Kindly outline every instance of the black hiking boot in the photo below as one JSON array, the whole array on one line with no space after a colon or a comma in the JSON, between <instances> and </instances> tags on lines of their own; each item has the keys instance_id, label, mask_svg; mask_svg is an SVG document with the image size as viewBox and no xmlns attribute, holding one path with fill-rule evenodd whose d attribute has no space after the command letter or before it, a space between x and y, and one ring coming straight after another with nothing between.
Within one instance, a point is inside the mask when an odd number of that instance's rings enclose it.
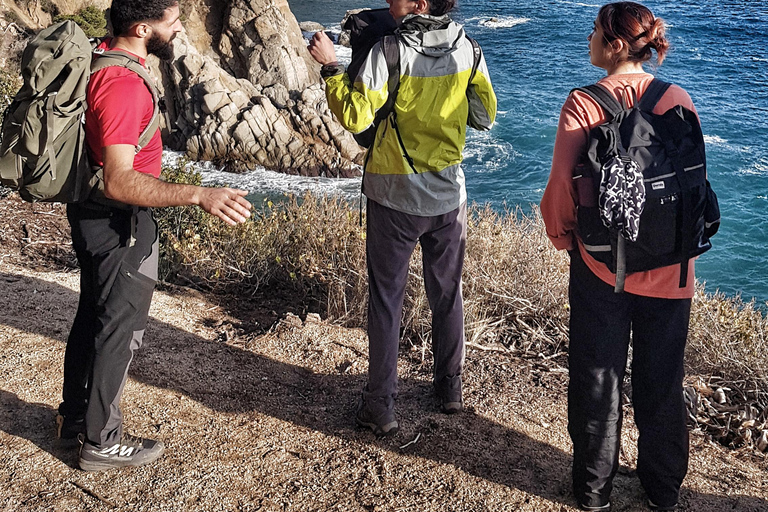
<instances>
[{"instance_id":1,"label":"black hiking boot","mask_svg":"<svg viewBox=\"0 0 768 512\"><path fill-rule=\"evenodd\" d=\"M119 443L101 448L84 439L80 451L78 464L83 471L98 471L129 466L140 466L153 462L161 456L164 450L163 442L143 438L124 433Z\"/></svg>"},{"instance_id":2,"label":"black hiking boot","mask_svg":"<svg viewBox=\"0 0 768 512\"><path fill-rule=\"evenodd\" d=\"M393 436L399 429L399 425L395 417L394 410L394 400L385 398L361 397L360 401L358 405L355 418L358 425L371 429L376 436Z\"/></svg>"},{"instance_id":3,"label":"black hiking boot","mask_svg":"<svg viewBox=\"0 0 768 512\"><path fill-rule=\"evenodd\" d=\"M665 511L663 512L672 511L678 511L678 504L676 503L672 505L666 506L661 506L657 505L649 499L648 504L650 510L655 511L660 511L658 512Z\"/></svg>"},{"instance_id":4,"label":"black hiking boot","mask_svg":"<svg viewBox=\"0 0 768 512\"><path fill-rule=\"evenodd\" d=\"M56 418L57 438L64 440L74 440L81 434L85 434L85 421L84 417L65 416L59 413Z\"/></svg>"},{"instance_id":5,"label":"black hiking boot","mask_svg":"<svg viewBox=\"0 0 768 512\"><path fill-rule=\"evenodd\" d=\"M434 383L435 392L439 402L441 411L446 414L455 414L464 411L462 391L462 384L461 375L453 377L445 377L439 382Z\"/></svg>"}]
</instances>

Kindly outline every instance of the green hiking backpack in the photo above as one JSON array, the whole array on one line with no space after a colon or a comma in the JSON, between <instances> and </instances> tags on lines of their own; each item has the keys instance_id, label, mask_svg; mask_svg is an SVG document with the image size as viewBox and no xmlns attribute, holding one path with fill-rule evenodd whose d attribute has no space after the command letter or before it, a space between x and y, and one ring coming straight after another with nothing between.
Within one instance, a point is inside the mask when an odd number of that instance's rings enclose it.
<instances>
[{"instance_id":1,"label":"green hiking backpack","mask_svg":"<svg viewBox=\"0 0 768 512\"><path fill-rule=\"evenodd\" d=\"M140 136L136 153L150 141L159 125L159 101L157 91L147 71L134 56L117 50L94 50L94 45L75 22L68 20L49 26L31 40L23 52L22 69L23 85L6 112L0 133L0 183L18 192L24 200L32 202L40 201L70 203L82 202L88 199L112 206L122 205L104 197L103 170L89 163L85 143L86 88L91 74L107 67L120 66L137 73L146 83L153 96L154 108L152 119Z\"/></svg>"}]
</instances>

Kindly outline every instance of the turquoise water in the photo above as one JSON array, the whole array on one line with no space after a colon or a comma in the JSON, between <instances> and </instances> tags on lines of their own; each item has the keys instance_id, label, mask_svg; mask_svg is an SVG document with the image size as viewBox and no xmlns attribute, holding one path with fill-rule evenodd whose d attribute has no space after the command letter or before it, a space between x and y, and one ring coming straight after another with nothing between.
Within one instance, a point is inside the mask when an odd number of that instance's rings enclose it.
<instances>
[{"instance_id":1,"label":"turquoise water","mask_svg":"<svg viewBox=\"0 0 768 512\"><path fill-rule=\"evenodd\" d=\"M768 106L768 8L765 2L743 1L681 0L645 2L656 14L667 21L672 50L657 73L660 78L677 83L690 93L701 117L707 143L708 175L719 197L722 215L722 230L713 240L713 248L697 261L697 277L707 282L707 291L720 291L768 302ZM596 81L605 73L590 65L586 39L601 3L556 0L505 0L465 1L453 15L483 46L499 101L497 125L488 133L471 133L465 153L468 195L471 201L496 205L521 205L526 208L539 202L548 177L559 111L570 89ZM298 21L313 20L330 27L337 26L348 8L387 6L385 2L288 0Z\"/></svg>"}]
</instances>

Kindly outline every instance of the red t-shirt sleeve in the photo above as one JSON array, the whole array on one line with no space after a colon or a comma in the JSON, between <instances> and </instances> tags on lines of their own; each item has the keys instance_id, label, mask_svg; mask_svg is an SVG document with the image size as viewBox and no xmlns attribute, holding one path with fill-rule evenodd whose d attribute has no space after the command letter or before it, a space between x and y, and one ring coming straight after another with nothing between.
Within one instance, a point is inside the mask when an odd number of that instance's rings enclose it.
<instances>
[{"instance_id":1,"label":"red t-shirt sleeve","mask_svg":"<svg viewBox=\"0 0 768 512\"><path fill-rule=\"evenodd\" d=\"M149 121L147 114L151 117L153 107L151 94L143 80L137 75L131 71L122 69L118 73L113 72L101 77L95 76L93 93L90 99L91 120L95 121L100 140L98 145L102 148L112 145L121 144L137 145L140 133L146 126Z\"/></svg>"}]
</instances>

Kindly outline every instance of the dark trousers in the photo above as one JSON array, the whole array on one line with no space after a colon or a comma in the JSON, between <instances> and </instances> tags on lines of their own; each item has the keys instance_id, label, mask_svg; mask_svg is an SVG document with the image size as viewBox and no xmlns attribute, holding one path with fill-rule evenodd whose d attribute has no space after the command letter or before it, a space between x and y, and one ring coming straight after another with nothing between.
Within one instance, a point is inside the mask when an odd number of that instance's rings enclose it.
<instances>
[{"instance_id":1,"label":"dark trousers","mask_svg":"<svg viewBox=\"0 0 768 512\"><path fill-rule=\"evenodd\" d=\"M367 206L367 228L366 249L369 286L368 323L369 351L369 369L367 391L368 396L387 398L397 396L397 361L402 311L410 258L417 242L422 245L424 283L429 305L432 312L432 343L434 359L434 377L436 385L446 379L460 376L464 359L464 323L461 279L466 243L466 227L467 219L466 204L447 214L429 217L422 217L399 212L368 199Z\"/></svg>"},{"instance_id":2,"label":"dark trousers","mask_svg":"<svg viewBox=\"0 0 768 512\"><path fill-rule=\"evenodd\" d=\"M649 498L657 505L668 506L677 503L680 486L687 472L689 444L682 384L684 374L683 361L690 314L691 299L661 299L616 292L589 270L575 250L571 255L569 300L571 308L570 333L568 406L569 432L574 445L573 484L576 499L584 505L597 506L607 503L617 469L622 421L622 390L631 332L632 342L631 385L636 424L639 429L637 474Z\"/></svg>"},{"instance_id":3,"label":"dark trousers","mask_svg":"<svg viewBox=\"0 0 768 512\"><path fill-rule=\"evenodd\" d=\"M76 417L85 417L87 440L99 446L107 446L119 441L122 435L122 415L119 404L134 351L140 347L157 276L157 226L149 209L140 209L135 215L135 246L128 243L131 233L132 211L88 205L70 204L66 211L71 228L73 244L81 270L80 295L77 313L67 341L64 366L63 402L58 409L62 415Z\"/></svg>"}]
</instances>

